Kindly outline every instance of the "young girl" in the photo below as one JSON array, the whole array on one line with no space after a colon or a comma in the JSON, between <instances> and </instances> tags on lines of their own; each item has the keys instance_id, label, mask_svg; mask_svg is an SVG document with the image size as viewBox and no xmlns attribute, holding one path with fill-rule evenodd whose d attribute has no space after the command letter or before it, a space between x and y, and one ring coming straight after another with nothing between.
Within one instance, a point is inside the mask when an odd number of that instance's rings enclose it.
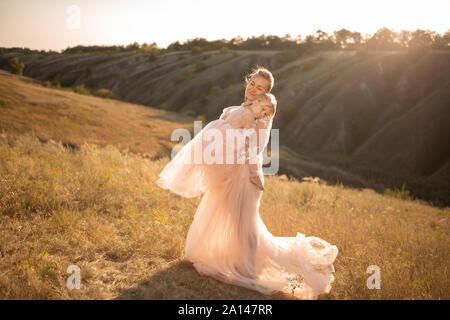
<instances>
[{"instance_id":1,"label":"young girl","mask_svg":"<svg viewBox=\"0 0 450 320\"><path fill-rule=\"evenodd\" d=\"M265 147L264 143L266 134L268 136L268 130L261 129L254 125L258 119L263 124L262 128L267 128L269 120L275 116L277 102L275 96L269 93L265 93L255 97L253 100L247 100L240 105L252 112L243 115L238 114L232 119L229 122L234 129L248 129L252 128L256 130L254 136L256 140L252 150L257 154L261 154L261 148ZM249 163L250 176L249 178L251 182L261 190L264 191L264 176L259 172L257 163ZM224 111L220 118L220 119L227 120L231 110L238 107L230 107L224 109ZM245 155L246 159L250 159L250 154L248 153L249 145L248 139L246 140L245 149Z\"/></svg>"},{"instance_id":2,"label":"young girl","mask_svg":"<svg viewBox=\"0 0 450 320\"><path fill-rule=\"evenodd\" d=\"M257 172L257 156L261 154L264 147L265 137L261 138L268 130L255 131L256 120L266 121L275 114L276 100L272 94L263 94L250 101L246 101L240 106L233 106L225 108L219 119L210 122L190 141L186 144L166 166L160 174L160 178L157 182L160 186L184 197L197 197L213 187L226 184L231 179L231 172L244 164L248 164L248 180L263 191L263 179L260 175L251 173ZM237 141L226 133L229 129L233 129L238 137ZM240 167L239 170L246 170Z\"/></svg>"}]
</instances>

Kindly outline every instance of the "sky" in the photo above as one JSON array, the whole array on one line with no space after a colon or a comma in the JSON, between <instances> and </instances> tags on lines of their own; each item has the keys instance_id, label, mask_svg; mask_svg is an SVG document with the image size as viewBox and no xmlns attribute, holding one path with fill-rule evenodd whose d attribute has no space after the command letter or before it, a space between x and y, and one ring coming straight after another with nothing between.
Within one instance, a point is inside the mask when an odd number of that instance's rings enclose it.
<instances>
[{"instance_id":1,"label":"sky","mask_svg":"<svg viewBox=\"0 0 450 320\"><path fill-rule=\"evenodd\" d=\"M313 34L319 29L330 34L342 28L359 32L363 35L373 34L382 27L386 27L394 31L407 30L413 31L417 29L435 31L442 34L450 28L450 0L306 0L221 0L94 0L0 0L0 47L25 47L38 50L52 50L59 51L79 45L126 45L136 41L141 44L156 42L159 47L164 47L176 41L184 42L188 39L203 38L210 40L229 39L239 36L245 39L252 36L269 35L283 36L289 34L294 37Z\"/></svg>"}]
</instances>

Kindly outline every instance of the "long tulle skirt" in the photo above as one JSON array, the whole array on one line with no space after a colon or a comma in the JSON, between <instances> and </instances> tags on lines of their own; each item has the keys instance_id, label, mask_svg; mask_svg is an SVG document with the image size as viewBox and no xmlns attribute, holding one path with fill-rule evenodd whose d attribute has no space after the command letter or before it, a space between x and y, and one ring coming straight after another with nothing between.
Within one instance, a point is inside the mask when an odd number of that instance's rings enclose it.
<instances>
[{"instance_id":1,"label":"long tulle skirt","mask_svg":"<svg viewBox=\"0 0 450 320\"><path fill-rule=\"evenodd\" d=\"M294 237L284 237L274 236L269 232L261 218L259 212L262 191L250 182L249 166L245 164L227 165L209 165L205 170L204 165L182 164L182 156L174 158L164 169L158 182L161 186L183 196L203 195L187 235L185 250L185 255L200 274L210 276L221 281L255 290L265 294L271 294L282 291L303 299L315 299L320 293L328 293L334 280L334 270L333 263L338 253L337 247L317 237L307 237L300 232ZM193 146L195 138L199 139L206 126L185 148L184 158ZM221 121L210 123L212 127L224 127Z\"/></svg>"}]
</instances>

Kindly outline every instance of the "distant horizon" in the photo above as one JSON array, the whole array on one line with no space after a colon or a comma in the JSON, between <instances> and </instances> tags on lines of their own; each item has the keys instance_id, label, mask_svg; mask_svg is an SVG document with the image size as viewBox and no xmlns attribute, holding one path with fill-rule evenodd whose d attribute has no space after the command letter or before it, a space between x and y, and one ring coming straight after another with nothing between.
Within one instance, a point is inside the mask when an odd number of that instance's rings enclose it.
<instances>
[{"instance_id":1,"label":"distant horizon","mask_svg":"<svg viewBox=\"0 0 450 320\"><path fill-rule=\"evenodd\" d=\"M425 4L420 0L412 1L399 0L391 3L387 0L369 1L343 0L338 3L334 1L318 0L314 2L280 0L273 6L273 1L261 0L256 4L231 0L226 3L202 0L189 3L174 0L132 1L116 1L112 3L106 0L89 1L85 0L42 0L38 2L28 2L24 0L5 0L0 3L0 47L10 48L17 47L35 50L45 50L62 51L69 47L84 46L124 46L134 43L156 43L159 48L165 48L170 44L178 41L182 43L190 39L201 38L211 41L224 39L228 41L239 36L244 39L266 35L283 37L288 33L293 39L301 34L303 40L308 35L314 35L318 29L330 35L341 29L346 29L352 32L359 32L364 38L385 27L395 32L404 31L426 30L442 34L450 30L447 16L450 11L450 0L437 0L430 4Z\"/></svg>"},{"instance_id":2,"label":"distant horizon","mask_svg":"<svg viewBox=\"0 0 450 320\"><path fill-rule=\"evenodd\" d=\"M27 48L31 50L35 50L40 51L42 50L47 51L55 51L59 52L63 51L68 48L73 48L79 46L83 46L87 47L92 46L106 46L104 47L113 46L126 46L132 44L136 42L140 45L145 44L151 44L156 41L141 42L137 41L133 41L129 43L125 43L97 44L93 43L89 44L77 44L73 45L57 50L49 48L48 49L25 47L27 46L8 46L8 47L0 45L0 47L5 48ZM166 49L169 45L178 41L181 44L188 40L199 38L205 38L201 36L193 38L183 40L185 41L176 40L164 46L157 45L159 49ZM214 39L205 39L210 42L220 40L224 40L229 41L234 38L239 37L238 35L230 38ZM240 37L245 40L249 38L262 36L263 34L259 35L253 35L246 37ZM439 32L432 30L426 29L425 31L437 32L441 35L450 30L450 29L446 30L443 32ZM372 36L376 31L372 33L361 34L363 38L368 35ZM277 36L281 38L286 35L279 36L281 35L264 34L266 36ZM340 29L346 29L352 32L360 32L357 30L351 30L345 27ZM310 34L301 34L303 40ZM294 36L290 35L294 40L299 35ZM390 31L398 32L403 30L392 30ZM411 31L413 32L417 30L404 30L405 31ZM332 36L332 31L331 33L327 33Z\"/></svg>"}]
</instances>

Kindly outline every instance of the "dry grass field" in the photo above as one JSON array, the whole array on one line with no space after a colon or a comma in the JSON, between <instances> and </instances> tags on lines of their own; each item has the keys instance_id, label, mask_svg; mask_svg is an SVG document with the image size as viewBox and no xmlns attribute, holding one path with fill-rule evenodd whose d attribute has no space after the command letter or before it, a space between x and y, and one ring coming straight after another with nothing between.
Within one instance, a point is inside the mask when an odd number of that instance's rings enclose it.
<instances>
[{"instance_id":1,"label":"dry grass field","mask_svg":"<svg viewBox=\"0 0 450 320\"><path fill-rule=\"evenodd\" d=\"M2 177L0 184L1 211L0 230L0 299L112 299L119 298L172 299L290 299L288 295L264 296L246 289L227 285L198 275L193 267L183 257L184 241L200 198L185 199L157 187L155 180L168 159L150 160L138 155L122 154L114 145L100 148L92 144L82 144L77 152L53 142L43 143L28 133L14 137L3 133L0 140L0 153ZM378 194L369 189L359 191L312 181L298 181L281 176L267 176L266 186L261 205L261 216L272 233L281 236L295 236L297 231L322 238L337 245L340 251L335 265L336 279L331 293L320 298L329 299L449 299L449 210L431 207L416 201L406 201ZM67 266L77 264L81 269L81 290L67 290L65 283ZM381 290L369 290L366 286L366 270L369 265L378 265L381 270Z\"/></svg>"},{"instance_id":2,"label":"dry grass field","mask_svg":"<svg viewBox=\"0 0 450 320\"><path fill-rule=\"evenodd\" d=\"M0 72L0 126L2 130L0 140L0 299L292 299L291 295L281 294L269 296L200 276L183 256L185 237L201 198L185 199L159 188L155 181L169 158L161 156L170 146L164 144L173 129L184 125L189 129L192 119L164 111L42 87L24 82L18 78L6 81L7 73ZM421 201L405 200L377 193L372 190L329 185L321 180L298 180L282 176L266 176L260 213L269 230L276 236L294 236L298 232L323 238L340 249L335 264L336 278L330 293L320 299L450 299L449 252L449 208L432 207ZM81 289L70 290L66 287L67 267L75 264L81 269ZM381 269L381 289L368 290L366 268L375 264ZM33 88L44 91L49 98L41 101Z\"/></svg>"}]
</instances>

